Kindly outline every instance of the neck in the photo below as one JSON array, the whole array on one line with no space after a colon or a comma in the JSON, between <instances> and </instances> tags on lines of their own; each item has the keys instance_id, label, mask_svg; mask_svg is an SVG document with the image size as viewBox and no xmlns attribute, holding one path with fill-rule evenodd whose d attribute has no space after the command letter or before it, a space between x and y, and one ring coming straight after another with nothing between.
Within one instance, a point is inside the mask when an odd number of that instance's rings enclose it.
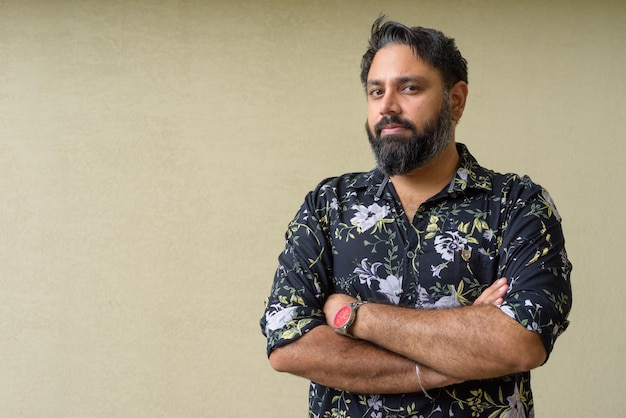
<instances>
[{"instance_id":1,"label":"neck","mask_svg":"<svg viewBox=\"0 0 626 418\"><path fill-rule=\"evenodd\" d=\"M425 165L409 173L390 177L407 215L412 222L413 215L422 203L439 192L452 181L458 169L460 161L460 157L457 151L455 143L453 139L443 152Z\"/></svg>"},{"instance_id":2,"label":"neck","mask_svg":"<svg viewBox=\"0 0 626 418\"><path fill-rule=\"evenodd\" d=\"M455 175L460 163L460 157L457 151L455 142L452 140L441 154L423 166L414 170L407 174L392 176L391 179L397 190L398 187L420 193L433 189L437 189L432 194L439 192L444 186L450 182Z\"/></svg>"}]
</instances>

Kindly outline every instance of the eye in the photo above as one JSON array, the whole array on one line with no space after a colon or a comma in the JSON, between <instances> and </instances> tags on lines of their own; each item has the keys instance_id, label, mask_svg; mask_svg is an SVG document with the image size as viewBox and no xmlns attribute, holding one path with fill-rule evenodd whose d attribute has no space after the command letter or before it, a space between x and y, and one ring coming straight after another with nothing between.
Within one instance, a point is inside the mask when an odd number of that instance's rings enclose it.
<instances>
[{"instance_id":1,"label":"eye","mask_svg":"<svg viewBox=\"0 0 626 418\"><path fill-rule=\"evenodd\" d=\"M421 90L420 86L413 84L409 84L404 87L403 90L408 93L417 93L421 91Z\"/></svg>"},{"instance_id":2,"label":"eye","mask_svg":"<svg viewBox=\"0 0 626 418\"><path fill-rule=\"evenodd\" d=\"M383 94L383 93L382 89L378 88L373 88L368 91L368 96L375 98L381 97Z\"/></svg>"}]
</instances>

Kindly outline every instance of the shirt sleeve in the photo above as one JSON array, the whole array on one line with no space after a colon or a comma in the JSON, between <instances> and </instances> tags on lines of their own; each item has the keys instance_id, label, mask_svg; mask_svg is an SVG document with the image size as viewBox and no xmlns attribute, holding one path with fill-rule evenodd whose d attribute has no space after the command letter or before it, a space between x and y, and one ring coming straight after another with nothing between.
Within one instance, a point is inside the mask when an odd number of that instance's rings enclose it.
<instances>
[{"instance_id":1,"label":"shirt sleeve","mask_svg":"<svg viewBox=\"0 0 626 418\"><path fill-rule=\"evenodd\" d=\"M560 217L547 191L524 177L518 192L512 192L506 206L508 211L502 237L500 272L499 277L506 277L509 281L509 289L501 310L527 328L539 334L549 356L557 338L569 326L568 315L571 309L572 297L570 278L572 266L567 256Z\"/></svg>"},{"instance_id":2,"label":"shirt sleeve","mask_svg":"<svg viewBox=\"0 0 626 418\"><path fill-rule=\"evenodd\" d=\"M294 341L315 327L326 324L323 309L324 302L329 292L329 279L332 263L327 235L326 211L328 206L321 202L323 194L319 188L307 195L305 201L287 228L285 249L278 258L279 264L275 274L270 296L266 299L264 314L260 321L261 329L267 340L267 356L274 349Z\"/></svg>"}]
</instances>

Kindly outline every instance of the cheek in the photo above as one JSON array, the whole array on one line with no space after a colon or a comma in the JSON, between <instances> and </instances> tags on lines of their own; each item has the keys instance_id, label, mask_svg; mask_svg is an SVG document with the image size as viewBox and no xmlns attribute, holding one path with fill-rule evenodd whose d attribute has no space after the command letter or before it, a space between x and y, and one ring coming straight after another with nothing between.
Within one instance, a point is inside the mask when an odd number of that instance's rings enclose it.
<instances>
[{"instance_id":1,"label":"cheek","mask_svg":"<svg viewBox=\"0 0 626 418\"><path fill-rule=\"evenodd\" d=\"M411 121L417 128L422 129L426 123L433 120L437 115L437 113L429 109L422 106L417 106L411 113L404 116Z\"/></svg>"},{"instance_id":2,"label":"cheek","mask_svg":"<svg viewBox=\"0 0 626 418\"><path fill-rule=\"evenodd\" d=\"M377 111L372 109L372 107L368 107L367 120L367 126L372 130L377 122L380 120L381 116Z\"/></svg>"}]
</instances>

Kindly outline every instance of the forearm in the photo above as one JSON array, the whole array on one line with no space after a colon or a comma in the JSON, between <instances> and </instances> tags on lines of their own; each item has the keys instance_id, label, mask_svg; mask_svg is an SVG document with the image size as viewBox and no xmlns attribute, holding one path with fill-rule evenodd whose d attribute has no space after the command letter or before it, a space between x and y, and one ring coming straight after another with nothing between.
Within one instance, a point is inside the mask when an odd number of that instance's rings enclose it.
<instances>
[{"instance_id":1,"label":"forearm","mask_svg":"<svg viewBox=\"0 0 626 418\"><path fill-rule=\"evenodd\" d=\"M540 365L545 358L545 350L538 335L528 330L502 312L498 307L489 304L468 306L463 308L432 310L418 310L380 304L367 304L360 308L356 321L351 329L353 335L432 368L445 375L464 380L498 377L517 372L529 370Z\"/></svg>"},{"instance_id":2,"label":"forearm","mask_svg":"<svg viewBox=\"0 0 626 418\"><path fill-rule=\"evenodd\" d=\"M406 393L421 391L415 370L415 362L405 357L364 341L338 335L329 326L318 326L297 340L285 346L275 349L270 356L270 363L274 369L303 377L323 385L356 393ZM422 382L426 390L449 385L457 382L448 377L428 368L422 367Z\"/></svg>"}]
</instances>

